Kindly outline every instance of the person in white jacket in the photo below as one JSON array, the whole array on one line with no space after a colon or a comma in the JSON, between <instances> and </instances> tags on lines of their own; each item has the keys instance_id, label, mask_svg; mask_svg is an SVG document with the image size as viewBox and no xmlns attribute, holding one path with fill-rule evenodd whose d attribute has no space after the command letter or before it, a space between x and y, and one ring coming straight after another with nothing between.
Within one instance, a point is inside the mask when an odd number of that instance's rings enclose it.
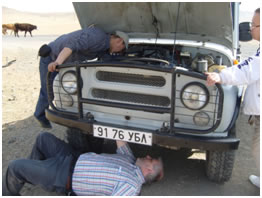
<instances>
[{"instance_id":1,"label":"person in white jacket","mask_svg":"<svg viewBox=\"0 0 262 198\"><path fill-rule=\"evenodd\" d=\"M259 47L255 55L248 58L239 64L222 70L220 73L205 73L207 76L207 85L211 86L217 83L231 85L247 85L243 103L243 113L250 116L249 120L249 124L254 126L255 133L254 134L252 149L256 164L257 168L260 169L260 106L260 49ZM255 10L253 18L252 17L251 30L252 38L260 42L260 8ZM251 175L249 178L252 184L260 188L260 176Z\"/></svg>"}]
</instances>

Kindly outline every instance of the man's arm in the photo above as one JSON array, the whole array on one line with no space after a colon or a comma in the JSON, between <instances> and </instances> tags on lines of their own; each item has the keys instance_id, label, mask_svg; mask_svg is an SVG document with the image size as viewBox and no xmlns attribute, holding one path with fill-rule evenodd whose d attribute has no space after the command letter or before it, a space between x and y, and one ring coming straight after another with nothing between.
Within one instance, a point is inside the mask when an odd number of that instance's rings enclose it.
<instances>
[{"instance_id":1,"label":"man's arm","mask_svg":"<svg viewBox=\"0 0 262 198\"><path fill-rule=\"evenodd\" d=\"M122 183L122 181L119 185L118 183L119 187L115 188L114 191L111 196L138 196L140 192L141 188L137 189L133 187L135 186L132 186L126 183Z\"/></svg>"},{"instance_id":2,"label":"man's arm","mask_svg":"<svg viewBox=\"0 0 262 198\"><path fill-rule=\"evenodd\" d=\"M66 47L59 53L59 54L56 60L57 61L52 62L48 65L48 69L50 72L54 72L56 70L56 66L64 63L65 60L72 54L72 50L70 48Z\"/></svg>"},{"instance_id":3,"label":"man's arm","mask_svg":"<svg viewBox=\"0 0 262 198\"><path fill-rule=\"evenodd\" d=\"M118 140L116 140L116 142L117 148L116 153L125 155L130 162L133 163L135 162L135 158L127 142Z\"/></svg>"},{"instance_id":4,"label":"man's arm","mask_svg":"<svg viewBox=\"0 0 262 198\"><path fill-rule=\"evenodd\" d=\"M213 85L216 83L218 83L230 85L244 85L244 84L248 85L260 79L260 57L258 56L252 56L245 60L239 64L222 70L219 74L217 73L210 73L206 72L207 78L207 85Z\"/></svg>"}]
</instances>

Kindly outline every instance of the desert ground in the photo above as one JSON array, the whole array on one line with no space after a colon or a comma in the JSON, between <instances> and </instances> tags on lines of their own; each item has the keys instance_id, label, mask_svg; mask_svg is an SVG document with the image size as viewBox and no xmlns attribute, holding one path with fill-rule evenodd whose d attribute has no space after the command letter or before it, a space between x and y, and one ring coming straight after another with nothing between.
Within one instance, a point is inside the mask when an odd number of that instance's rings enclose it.
<instances>
[{"instance_id":1,"label":"desert ground","mask_svg":"<svg viewBox=\"0 0 262 198\"><path fill-rule=\"evenodd\" d=\"M4 174L10 161L19 158L24 158L28 156L37 135L43 130L34 120L33 115L38 97L40 86L39 73L38 69L39 65L39 59L37 56L37 52L40 46L53 40L59 35L76 30L80 28L77 18L73 13L67 14L55 14L49 15L18 12L14 10L7 9L3 9L3 23L24 22L29 22L38 26L38 30L33 30L33 37L23 37L21 33L19 39L11 35L2 36L2 174ZM252 131L247 123L248 117L241 113L237 122L237 133L241 141L239 148L236 155L236 159L232 177L230 181L223 184L217 184L209 181L206 177L204 171L204 161L205 157L203 152L197 151L188 159L184 158L181 152L158 147L141 147L136 145L132 145L136 156L140 156L145 154L156 155L161 155L165 165L165 177L161 182L144 186L141 195L161 196L182 196L186 195L203 196L210 195L221 196L260 196L259 190L248 181L249 174L259 174L251 155ZM26 184L22 190L20 195L29 196L55 196L61 194L46 192L39 187ZM242 49L243 57L251 56L259 45L256 41L246 43L242 43ZM65 127L53 124L53 129L47 131L54 134L62 139L65 139ZM112 150L114 142L107 141L104 148L105 151Z\"/></svg>"}]
</instances>

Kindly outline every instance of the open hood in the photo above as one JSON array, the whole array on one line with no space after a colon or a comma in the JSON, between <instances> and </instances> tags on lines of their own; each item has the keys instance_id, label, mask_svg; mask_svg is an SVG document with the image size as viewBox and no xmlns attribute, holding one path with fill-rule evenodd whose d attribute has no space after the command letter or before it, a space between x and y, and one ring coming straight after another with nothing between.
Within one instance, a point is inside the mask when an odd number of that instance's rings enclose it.
<instances>
[{"instance_id":1,"label":"open hood","mask_svg":"<svg viewBox=\"0 0 262 198\"><path fill-rule=\"evenodd\" d=\"M81 26L82 28L87 27L92 24L95 24L106 32L111 33L117 30L123 31L129 34L130 38L156 38L174 38L174 32L177 32L176 39L206 41L217 43L232 49L233 22L232 21L231 2L157 2L97 2L74 2L73 4Z\"/></svg>"}]
</instances>

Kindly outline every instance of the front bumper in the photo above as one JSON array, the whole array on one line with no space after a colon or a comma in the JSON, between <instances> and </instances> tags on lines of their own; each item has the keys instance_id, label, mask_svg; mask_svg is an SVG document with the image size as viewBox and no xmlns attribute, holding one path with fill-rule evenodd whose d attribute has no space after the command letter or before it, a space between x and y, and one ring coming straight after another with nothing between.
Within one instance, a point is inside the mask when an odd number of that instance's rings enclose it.
<instances>
[{"instance_id":1,"label":"front bumper","mask_svg":"<svg viewBox=\"0 0 262 198\"><path fill-rule=\"evenodd\" d=\"M202 137L198 136L198 137L194 136L178 134L172 134L172 135L165 133L161 133L154 131L142 131L145 132L152 132L153 136L153 144L169 146L170 147L174 146L175 147L191 148L205 150L234 150L238 149L239 144L240 140L232 135L228 137L224 138L212 138ZM93 134L93 126L94 120L89 120L91 121L80 119L76 114L75 116L63 114L61 114L47 108L46 113L47 119L55 123L68 127L77 128L88 134ZM122 126L118 126L119 128L123 128ZM98 122L95 123L99 124Z\"/></svg>"}]
</instances>

